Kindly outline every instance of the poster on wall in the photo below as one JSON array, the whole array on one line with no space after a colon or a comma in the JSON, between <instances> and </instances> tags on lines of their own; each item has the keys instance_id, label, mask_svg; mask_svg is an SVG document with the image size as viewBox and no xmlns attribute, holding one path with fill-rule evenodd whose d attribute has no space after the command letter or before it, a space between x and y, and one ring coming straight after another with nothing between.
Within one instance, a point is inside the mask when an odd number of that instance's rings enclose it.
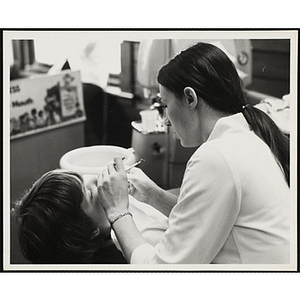
<instances>
[{"instance_id":1,"label":"poster on wall","mask_svg":"<svg viewBox=\"0 0 300 300\"><path fill-rule=\"evenodd\" d=\"M10 134L11 138L22 136L25 134L32 134L40 131L62 126L68 125L68 124L85 120L85 115L81 80L79 71L63 71L59 74L55 75L43 75L31 78L14 80L10 82Z\"/></svg>"}]
</instances>

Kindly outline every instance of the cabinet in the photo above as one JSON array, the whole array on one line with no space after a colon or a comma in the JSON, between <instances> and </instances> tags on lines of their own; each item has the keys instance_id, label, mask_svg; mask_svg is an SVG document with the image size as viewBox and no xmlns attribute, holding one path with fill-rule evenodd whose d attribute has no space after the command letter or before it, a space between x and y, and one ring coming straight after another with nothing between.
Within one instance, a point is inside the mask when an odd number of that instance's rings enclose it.
<instances>
[{"instance_id":1,"label":"cabinet","mask_svg":"<svg viewBox=\"0 0 300 300\"><path fill-rule=\"evenodd\" d=\"M290 85L290 39L266 39L262 40L258 39L251 40L253 61L252 78L252 82L250 86L247 86L247 89L273 96L278 98L282 98L282 96L289 93Z\"/></svg>"}]
</instances>

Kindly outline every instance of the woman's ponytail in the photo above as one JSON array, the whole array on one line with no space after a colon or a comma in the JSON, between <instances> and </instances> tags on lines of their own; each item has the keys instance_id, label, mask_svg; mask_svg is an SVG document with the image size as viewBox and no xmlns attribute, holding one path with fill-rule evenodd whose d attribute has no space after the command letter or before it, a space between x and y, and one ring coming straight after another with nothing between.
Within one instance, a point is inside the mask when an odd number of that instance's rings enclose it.
<instances>
[{"instance_id":1,"label":"woman's ponytail","mask_svg":"<svg viewBox=\"0 0 300 300\"><path fill-rule=\"evenodd\" d=\"M196 91L197 95L203 99L210 106L221 111L231 114L242 112L249 125L257 136L258 136L269 146L284 174L287 182L289 185L289 172L290 168L289 163L289 138L281 131L270 117L261 110L246 103L246 98L243 91L242 82L233 63L223 51L214 45L201 42L183 51L172 59L164 66L160 70L157 78L159 83L172 91L180 100L185 87L190 86Z\"/></svg>"},{"instance_id":2,"label":"woman's ponytail","mask_svg":"<svg viewBox=\"0 0 300 300\"><path fill-rule=\"evenodd\" d=\"M271 118L265 113L259 109L253 106L247 104L242 108L242 112L249 125L256 135L260 137L269 147L274 155L278 163L282 169L286 180L289 186L290 184L290 168L289 145L289 138L282 132Z\"/></svg>"}]
</instances>

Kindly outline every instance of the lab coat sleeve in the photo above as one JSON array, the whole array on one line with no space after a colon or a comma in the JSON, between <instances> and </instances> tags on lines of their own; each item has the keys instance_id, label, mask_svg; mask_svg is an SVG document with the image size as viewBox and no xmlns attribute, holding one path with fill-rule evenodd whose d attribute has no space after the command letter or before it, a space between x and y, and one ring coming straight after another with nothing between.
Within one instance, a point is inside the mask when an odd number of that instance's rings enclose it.
<instances>
[{"instance_id":1,"label":"lab coat sleeve","mask_svg":"<svg viewBox=\"0 0 300 300\"><path fill-rule=\"evenodd\" d=\"M174 207L169 216L169 227L163 236L161 242L154 247L150 246L142 245L133 252L131 259L131 263L140 264L167 264L204 264L211 263L214 258L222 248L232 229L240 209L241 195L241 190L239 178L233 164L229 161L216 149L213 146L204 144L197 150L188 163L184 177L178 202Z\"/></svg>"}]
</instances>

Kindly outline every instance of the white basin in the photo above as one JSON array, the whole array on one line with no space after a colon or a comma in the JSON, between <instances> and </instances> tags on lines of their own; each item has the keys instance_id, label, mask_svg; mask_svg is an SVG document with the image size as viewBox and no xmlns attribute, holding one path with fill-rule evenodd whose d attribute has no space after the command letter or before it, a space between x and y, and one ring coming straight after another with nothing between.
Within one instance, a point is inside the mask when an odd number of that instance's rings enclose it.
<instances>
[{"instance_id":1,"label":"white basin","mask_svg":"<svg viewBox=\"0 0 300 300\"><path fill-rule=\"evenodd\" d=\"M91 146L79 148L72 150L68 152L62 156L59 163L61 169L65 169L74 171L80 174L99 174L103 169L107 167L108 163L113 160L115 156L119 155L124 157L124 165L128 166L135 163L135 156L133 148L128 149L116 146L98 145L100 146Z\"/></svg>"}]
</instances>

